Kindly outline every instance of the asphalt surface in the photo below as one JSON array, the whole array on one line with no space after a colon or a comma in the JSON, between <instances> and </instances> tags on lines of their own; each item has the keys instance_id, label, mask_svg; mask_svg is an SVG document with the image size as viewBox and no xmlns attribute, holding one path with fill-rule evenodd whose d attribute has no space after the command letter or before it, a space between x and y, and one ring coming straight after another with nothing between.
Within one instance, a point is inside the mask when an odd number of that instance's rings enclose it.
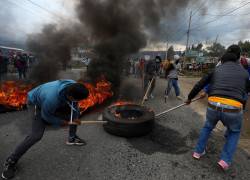
<instances>
[{"instance_id":1,"label":"asphalt surface","mask_svg":"<svg viewBox=\"0 0 250 180\"><path fill-rule=\"evenodd\" d=\"M67 129L48 129L45 134L42 140L31 148L23 157L18 164L19 171L15 179L18 180L122 180L194 180L204 179L211 180L222 180L233 179L246 180L250 179L250 157L238 147L232 167L227 173L221 172L216 165L224 140L222 134L214 133L211 138L208 145L208 153L204 158L199 161L192 160L191 155L203 123L202 118L189 107L183 107L166 115L166 116L156 119L156 126L152 133L143 137L129 139L113 136L105 132L101 125L86 125L78 128L78 135L86 140L88 145L80 147L71 147L64 145L67 138ZM25 136L29 132L30 122L30 115L28 111L20 111L0 114L0 164L2 164L8 155ZM150 107L157 113L182 103L181 101L176 99L172 93L166 104L163 98L166 82L162 79L157 79L156 89L154 94L155 98L148 101L144 104ZM130 100L139 100L137 96L141 90L141 82L133 78L129 78L124 86L120 99L124 98L126 93ZM100 107L94 111L89 113L82 117L83 120L90 120L97 119L104 107Z\"/></svg>"}]
</instances>

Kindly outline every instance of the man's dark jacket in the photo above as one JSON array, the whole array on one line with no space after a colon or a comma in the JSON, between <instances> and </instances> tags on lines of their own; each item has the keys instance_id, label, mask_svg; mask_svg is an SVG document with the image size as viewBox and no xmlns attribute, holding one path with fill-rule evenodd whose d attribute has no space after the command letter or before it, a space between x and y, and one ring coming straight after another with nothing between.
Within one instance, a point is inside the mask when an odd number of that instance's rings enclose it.
<instances>
[{"instance_id":1,"label":"man's dark jacket","mask_svg":"<svg viewBox=\"0 0 250 180\"><path fill-rule=\"evenodd\" d=\"M216 68L212 73L210 73L202 78L194 87L189 94L188 97L189 100L193 99L199 92L202 89L208 84L209 84L208 96L214 96L232 99L244 103L246 94L248 92L250 92L250 85L249 76L248 74L241 65L237 62L235 62L229 61L224 63Z\"/></svg>"},{"instance_id":2,"label":"man's dark jacket","mask_svg":"<svg viewBox=\"0 0 250 180\"><path fill-rule=\"evenodd\" d=\"M157 66L155 61L154 60L150 60L146 65L146 71L145 71L147 75L155 75L157 71Z\"/></svg>"}]
</instances>

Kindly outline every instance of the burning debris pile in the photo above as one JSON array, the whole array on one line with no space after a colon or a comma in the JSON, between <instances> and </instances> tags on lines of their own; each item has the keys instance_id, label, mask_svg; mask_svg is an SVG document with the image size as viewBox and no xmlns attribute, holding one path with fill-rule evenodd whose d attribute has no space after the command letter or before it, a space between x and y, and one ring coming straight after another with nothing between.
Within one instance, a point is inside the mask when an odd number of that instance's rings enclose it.
<instances>
[{"instance_id":1,"label":"burning debris pile","mask_svg":"<svg viewBox=\"0 0 250 180\"><path fill-rule=\"evenodd\" d=\"M0 85L0 105L6 109L13 110L13 109L20 110L24 108L26 106L27 96L28 91L32 89L32 85L30 84L24 84L20 82L10 81L6 81Z\"/></svg>"},{"instance_id":2,"label":"burning debris pile","mask_svg":"<svg viewBox=\"0 0 250 180\"><path fill-rule=\"evenodd\" d=\"M2 83L0 87L0 112L5 112L13 110L21 110L25 107L26 107L27 98L27 94L29 90L31 90L34 86L31 84L26 84L19 82L11 81L7 81L3 83ZM90 83L88 83L80 82L82 83L86 86L89 91L89 97L86 99L79 102L79 107L82 114L84 112L91 107L102 103L107 99L113 96L113 93L111 89L111 83L104 79L103 79L99 81L94 85Z\"/></svg>"},{"instance_id":3,"label":"burning debris pile","mask_svg":"<svg viewBox=\"0 0 250 180\"><path fill-rule=\"evenodd\" d=\"M89 97L86 99L79 102L79 106L81 113L85 112L87 109L95 105L103 103L105 100L113 96L113 92L111 90L111 83L104 79L96 83L96 84L94 87L92 84L88 83L80 82L82 83L86 86L89 91Z\"/></svg>"}]
</instances>

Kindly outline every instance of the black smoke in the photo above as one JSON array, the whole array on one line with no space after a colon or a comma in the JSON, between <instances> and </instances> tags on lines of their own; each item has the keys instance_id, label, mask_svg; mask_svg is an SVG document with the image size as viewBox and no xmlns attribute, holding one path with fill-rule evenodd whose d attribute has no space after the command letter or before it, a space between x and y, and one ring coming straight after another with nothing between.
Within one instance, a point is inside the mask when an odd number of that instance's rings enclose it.
<instances>
[{"instance_id":1,"label":"black smoke","mask_svg":"<svg viewBox=\"0 0 250 180\"><path fill-rule=\"evenodd\" d=\"M199 0L113 0L78 0L76 8L78 24L64 25L46 25L41 33L30 36L27 44L31 51L35 52L40 60L40 64L34 69L32 77L36 77L39 81L46 81L55 79L61 66L65 68L70 59L70 53L71 49L85 43L92 49L95 55L90 64L88 70L88 75L94 80L103 75L116 86L119 86L122 73L127 57L143 48L150 42L163 41L162 37L169 33L169 29L161 27L163 23L174 24L181 19L180 12L185 11L187 6L191 3L202 2Z\"/></svg>"},{"instance_id":2,"label":"black smoke","mask_svg":"<svg viewBox=\"0 0 250 180\"><path fill-rule=\"evenodd\" d=\"M76 47L80 43L85 41L83 34L78 31L83 29L78 25L69 25L62 28L57 25L53 24L49 24L43 27L42 32L38 34L30 35L27 41L27 45L31 51L35 53L36 57L39 59L38 63L33 69L30 76L35 82L40 82L40 83L49 81L57 79L58 73L61 69L66 69L67 65L71 58L71 52L72 48Z\"/></svg>"},{"instance_id":3,"label":"black smoke","mask_svg":"<svg viewBox=\"0 0 250 180\"><path fill-rule=\"evenodd\" d=\"M146 46L146 37L144 33L141 29L140 19L141 17L137 13L136 8L133 8L130 3L134 1L118 1L114 0L106 1L92 1L82 0L77 8L78 14L81 21L88 29L90 33L91 39L97 57L91 61L88 71L89 76L93 78L98 78L98 76L103 75L115 85L119 85L120 81L120 78L126 57L131 54L136 52L142 47Z\"/></svg>"},{"instance_id":4,"label":"black smoke","mask_svg":"<svg viewBox=\"0 0 250 180\"><path fill-rule=\"evenodd\" d=\"M89 76L93 78L98 78L98 76L103 75L106 77L116 85L119 85L121 76L125 63L126 58L130 55L138 51L147 45L148 41L160 41L160 35L168 30L161 30L160 25L162 20L166 21L166 19L173 21L179 18L178 13L188 5L190 1L184 0L173 0L169 1L163 0L93 0L80 0L80 1L77 7L78 16L80 20L88 30L95 53L97 53L97 57L91 61L88 71ZM196 3L196 0L191 1Z\"/></svg>"}]
</instances>

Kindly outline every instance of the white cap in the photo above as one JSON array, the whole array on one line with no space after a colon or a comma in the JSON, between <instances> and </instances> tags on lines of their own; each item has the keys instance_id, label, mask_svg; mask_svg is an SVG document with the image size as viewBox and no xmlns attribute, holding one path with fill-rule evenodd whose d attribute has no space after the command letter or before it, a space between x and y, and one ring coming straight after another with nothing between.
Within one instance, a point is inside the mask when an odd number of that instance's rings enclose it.
<instances>
[{"instance_id":1,"label":"white cap","mask_svg":"<svg viewBox=\"0 0 250 180\"><path fill-rule=\"evenodd\" d=\"M174 59L176 60L180 59L180 56L178 55L174 55Z\"/></svg>"}]
</instances>

